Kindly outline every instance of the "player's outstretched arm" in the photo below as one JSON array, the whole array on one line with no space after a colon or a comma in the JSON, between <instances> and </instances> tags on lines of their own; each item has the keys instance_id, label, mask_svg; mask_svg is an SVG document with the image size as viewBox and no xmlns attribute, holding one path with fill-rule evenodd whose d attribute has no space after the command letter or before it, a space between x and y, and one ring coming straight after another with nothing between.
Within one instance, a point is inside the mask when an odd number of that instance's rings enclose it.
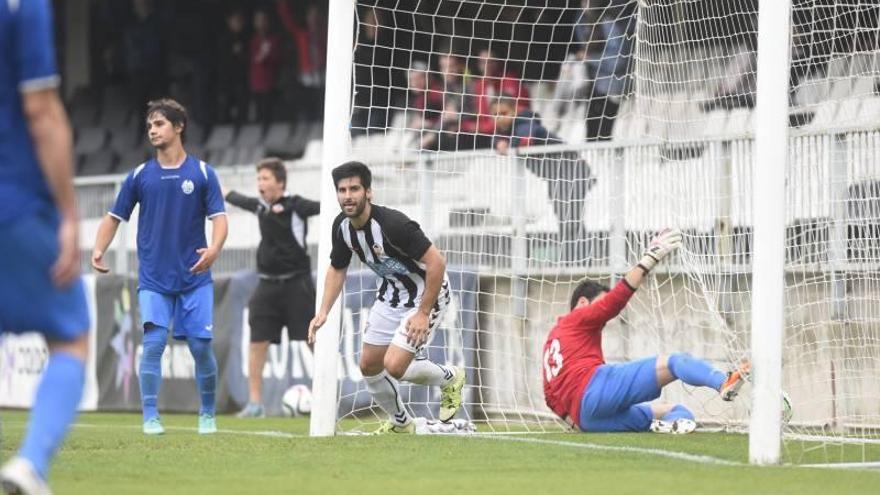
<instances>
[{"instance_id":1,"label":"player's outstretched arm","mask_svg":"<svg viewBox=\"0 0 880 495\"><path fill-rule=\"evenodd\" d=\"M325 322L328 314L333 304L339 296L342 290L347 272L347 268L337 268L330 266L327 271L321 305L316 314L310 322L308 334L308 340L309 344L314 344L317 330L321 328Z\"/></svg>"},{"instance_id":2,"label":"player's outstretched arm","mask_svg":"<svg viewBox=\"0 0 880 495\"><path fill-rule=\"evenodd\" d=\"M430 311L436 302L443 282L446 266L445 258L435 246L431 245L420 260L425 266L426 277L424 294L417 312L406 323L408 343L416 347L421 346L427 337Z\"/></svg>"},{"instance_id":3,"label":"player's outstretched arm","mask_svg":"<svg viewBox=\"0 0 880 495\"><path fill-rule=\"evenodd\" d=\"M629 271L625 276L627 283L634 289L638 288L647 274L668 255L678 249L682 244L682 233L677 229L666 229L653 238L644 253L638 264Z\"/></svg>"},{"instance_id":4,"label":"player's outstretched arm","mask_svg":"<svg viewBox=\"0 0 880 495\"><path fill-rule=\"evenodd\" d=\"M212 233L212 240L211 245L205 248L196 249L200 257L190 271L194 273L201 273L209 270L219 256L228 234L228 220L226 214L217 214L210 218L213 224Z\"/></svg>"},{"instance_id":5,"label":"player's outstretched arm","mask_svg":"<svg viewBox=\"0 0 880 495\"><path fill-rule=\"evenodd\" d=\"M92 268L101 273L108 273L110 269L104 264L103 257L107 249L112 242L117 232L120 221L119 219L110 214L106 214L102 219L98 227L95 243L91 257L91 264Z\"/></svg>"},{"instance_id":6,"label":"player's outstretched arm","mask_svg":"<svg viewBox=\"0 0 880 495\"><path fill-rule=\"evenodd\" d=\"M73 183L73 162L72 133L66 113L55 88L41 89L22 93L23 110L34 145L38 160L60 215L61 222L58 233L59 239L59 255L51 271L53 282L58 286L63 287L69 285L79 273L78 221Z\"/></svg>"}]
</instances>

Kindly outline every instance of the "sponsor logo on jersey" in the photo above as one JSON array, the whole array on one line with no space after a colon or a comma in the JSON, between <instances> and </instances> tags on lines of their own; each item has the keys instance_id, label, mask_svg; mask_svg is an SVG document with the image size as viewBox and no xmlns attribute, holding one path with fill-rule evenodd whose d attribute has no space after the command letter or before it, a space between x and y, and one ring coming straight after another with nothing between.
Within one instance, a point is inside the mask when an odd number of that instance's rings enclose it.
<instances>
[{"instance_id":1,"label":"sponsor logo on jersey","mask_svg":"<svg viewBox=\"0 0 880 495\"><path fill-rule=\"evenodd\" d=\"M368 261L366 264L378 275L382 277L390 276L395 274L404 275L408 274L410 272L403 263L396 259L391 257L382 259L380 262L372 262Z\"/></svg>"},{"instance_id":2,"label":"sponsor logo on jersey","mask_svg":"<svg viewBox=\"0 0 880 495\"><path fill-rule=\"evenodd\" d=\"M273 213L280 214L284 211L284 208L282 204L275 203L271 208Z\"/></svg>"},{"instance_id":3,"label":"sponsor logo on jersey","mask_svg":"<svg viewBox=\"0 0 880 495\"><path fill-rule=\"evenodd\" d=\"M183 193L188 195L192 193L194 190L194 185L192 181L190 180L184 180L181 185L181 190L182 188Z\"/></svg>"}]
</instances>

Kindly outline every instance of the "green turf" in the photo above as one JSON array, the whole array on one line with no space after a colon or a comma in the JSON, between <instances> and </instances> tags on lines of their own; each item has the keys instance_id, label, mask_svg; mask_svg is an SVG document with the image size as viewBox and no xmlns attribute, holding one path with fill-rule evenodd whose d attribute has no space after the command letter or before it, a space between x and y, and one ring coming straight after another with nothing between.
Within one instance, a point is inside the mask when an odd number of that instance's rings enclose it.
<instances>
[{"instance_id":1,"label":"green turf","mask_svg":"<svg viewBox=\"0 0 880 495\"><path fill-rule=\"evenodd\" d=\"M220 434L203 438L195 433L196 415L165 415L164 422L169 431L165 436L148 438L141 434L139 414L82 414L50 473L52 486L58 494L132 493L245 494L279 493L364 494L416 493L479 494L627 493L740 495L753 493L810 494L879 493L880 472L808 469L797 467L760 468L744 465L704 464L652 455L635 449L652 449L712 457L740 463L746 459L747 437L740 435L697 433L682 437L648 434L595 435L557 434L510 437L527 441L477 437L417 436L307 438L307 420L274 418L262 420L219 417ZM23 433L27 415L18 411L2 411L2 449L0 455L4 460L12 454ZM284 436L258 436L250 432L281 432ZM613 446L618 451L582 447L586 445Z\"/></svg>"}]
</instances>

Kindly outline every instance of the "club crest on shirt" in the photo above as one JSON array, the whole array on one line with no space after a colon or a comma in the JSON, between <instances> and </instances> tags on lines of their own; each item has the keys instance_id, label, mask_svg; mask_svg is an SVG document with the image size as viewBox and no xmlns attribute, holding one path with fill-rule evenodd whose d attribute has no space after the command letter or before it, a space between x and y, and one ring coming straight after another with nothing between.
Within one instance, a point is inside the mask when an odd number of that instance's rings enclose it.
<instances>
[{"instance_id":1,"label":"club crest on shirt","mask_svg":"<svg viewBox=\"0 0 880 495\"><path fill-rule=\"evenodd\" d=\"M192 181L190 180L184 180L181 185L181 190L182 188L183 193L188 195L192 193L194 190L194 185Z\"/></svg>"},{"instance_id":2,"label":"club crest on shirt","mask_svg":"<svg viewBox=\"0 0 880 495\"><path fill-rule=\"evenodd\" d=\"M379 245L378 243L374 243L372 247L373 252L377 258L380 258L385 256L385 254L383 246Z\"/></svg>"},{"instance_id":3,"label":"club crest on shirt","mask_svg":"<svg viewBox=\"0 0 880 495\"><path fill-rule=\"evenodd\" d=\"M278 214L282 213L284 210L283 204L277 203L273 205L272 205L271 209L273 213Z\"/></svg>"}]
</instances>

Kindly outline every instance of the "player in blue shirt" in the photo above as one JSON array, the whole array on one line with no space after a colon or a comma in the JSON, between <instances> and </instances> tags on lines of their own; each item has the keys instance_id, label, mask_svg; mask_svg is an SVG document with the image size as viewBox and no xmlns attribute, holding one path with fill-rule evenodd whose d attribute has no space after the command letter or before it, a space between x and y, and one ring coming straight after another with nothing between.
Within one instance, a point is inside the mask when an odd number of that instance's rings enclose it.
<instances>
[{"instance_id":1,"label":"player in blue shirt","mask_svg":"<svg viewBox=\"0 0 880 495\"><path fill-rule=\"evenodd\" d=\"M147 103L146 127L150 143L156 150L156 157L136 167L125 179L113 207L100 223L92 256L92 267L103 274L110 270L103 263L103 255L115 235L120 221L128 221L136 204L140 205L138 220L137 248L139 264L138 298L144 334L139 374L145 435L164 434L157 408L157 403L161 382L161 358L173 323L173 338L186 341L195 361L195 373L201 400L198 431L203 434L216 432L215 413L215 394L217 367L211 344L213 333L213 287L210 268L219 255L228 230L221 188L214 170L204 162L186 153L183 144L187 122L186 110L174 100L164 99ZM205 217L213 221L212 243L208 246L205 234Z\"/></svg>"},{"instance_id":2,"label":"player in blue shirt","mask_svg":"<svg viewBox=\"0 0 880 495\"><path fill-rule=\"evenodd\" d=\"M48 0L0 1L0 275L0 334L38 330L45 337L50 354L34 399L29 425L19 452L0 469L0 483L7 493L50 494L46 479L49 463L75 416L84 385L84 365L88 349L89 316L83 283L79 275L78 224L73 183L72 134L66 114L57 93L59 79L55 63L51 7Z\"/></svg>"}]
</instances>

